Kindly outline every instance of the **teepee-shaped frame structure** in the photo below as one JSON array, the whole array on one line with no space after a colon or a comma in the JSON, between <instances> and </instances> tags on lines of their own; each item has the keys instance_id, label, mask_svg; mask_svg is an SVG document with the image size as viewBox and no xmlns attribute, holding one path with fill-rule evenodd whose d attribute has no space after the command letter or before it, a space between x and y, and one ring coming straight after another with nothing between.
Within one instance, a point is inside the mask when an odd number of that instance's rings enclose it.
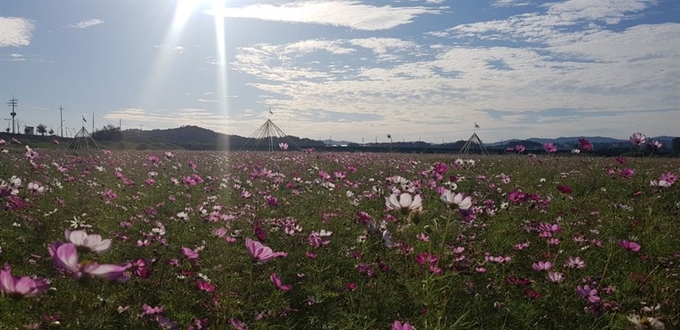
<instances>
[{"instance_id":1,"label":"teepee-shaped frame structure","mask_svg":"<svg viewBox=\"0 0 680 330\"><path fill-rule=\"evenodd\" d=\"M240 151L250 145L250 150L259 150L266 145L268 151L274 151L279 149L279 143L284 142L290 146L288 147L295 147L298 151L303 149L288 136L287 136L285 132L281 129L270 119L269 119L250 135L244 145L238 150ZM252 139L255 143L250 143Z\"/></svg>"},{"instance_id":2,"label":"teepee-shaped frame structure","mask_svg":"<svg viewBox=\"0 0 680 330\"><path fill-rule=\"evenodd\" d=\"M91 146L96 150L100 150L94 139L92 138L90 134L83 125L80 130L69 143L66 147L66 149L72 149L79 150L84 149L89 150Z\"/></svg>"},{"instance_id":3,"label":"teepee-shaped frame structure","mask_svg":"<svg viewBox=\"0 0 680 330\"><path fill-rule=\"evenodd\" d=\"M473 151L477 148L474 147L478 145L480 153L489 155L489 153L484 144L475 132L468 140L465 144L461 149L460 152L464 154L468 154L472 149Z\"/></svg>"}]
</instances>

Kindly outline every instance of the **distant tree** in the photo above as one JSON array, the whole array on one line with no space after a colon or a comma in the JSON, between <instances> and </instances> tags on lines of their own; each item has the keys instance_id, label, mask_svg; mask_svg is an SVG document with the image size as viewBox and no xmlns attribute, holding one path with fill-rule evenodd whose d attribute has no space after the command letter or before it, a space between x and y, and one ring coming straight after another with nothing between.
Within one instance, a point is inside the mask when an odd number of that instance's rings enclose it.
<instances>
[{"instance_id":1,"label":"distant tree","mask_svg":"<svg viewBox=\"0 0 680 330\"><path fill-rule=\"evenodd\" d=\"M677 137L672 140L672 150L675 155L680 155L680 137Z\"/></svg>"},{"instance_id":2,"label":"distant tree","mask_svg":"<svg viewBox=\"0 0 680 330\"><path fill-rule=\"evenodd\" d=\"M92 138L96 140L105 141L118 141L122 140L122 133L119 127L110 124L105 126L104 126L102 130L97 131L92 134Z\"/></svg>"},{"instance_id":3,"label":"distant tree","mask_svg":"<svg viewBox=\"0 0 680 330\"><path fill-rule=\"evenodd\" d=\"M50 135L54 135L55 133L56 132L52 129L50 129L48 133Z\"/></svg>"},{"instance_id":4,"label":"distant tree","mask_svg":"<svg viewBox=\"0 0 680 330\"><path fill-rule=\"evenodd\" d=\"M47 133L47 128L44 124L40 124L36 127L36 131L43 136L44 136L45 133Z\"/></svg>"},{"instance_id":5,"label":"distant tree","mask_svg":"<svg viewBox=\"0 0 680 330\"><path fill-rule=\"evenodd\" d=\"M8 127L4 130L8 133L10 132L10 128Z\"/></svg>"}]
</instances>

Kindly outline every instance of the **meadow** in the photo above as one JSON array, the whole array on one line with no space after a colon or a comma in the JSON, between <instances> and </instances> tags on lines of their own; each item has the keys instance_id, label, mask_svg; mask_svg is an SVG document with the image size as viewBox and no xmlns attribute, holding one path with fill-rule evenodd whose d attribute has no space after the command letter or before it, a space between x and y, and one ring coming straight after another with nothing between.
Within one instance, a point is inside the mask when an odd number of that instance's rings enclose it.
<instances>
[{"instance_id":1,"label":"meadow","mask_svg":"<svg viewBox=\"0 0 680 330\"><path fill-rule=\"evenodd\" d=\"M644 157L614 158L588 157L587 152L566 156L516 154L500 156L292 152L191 152L125 151L79 152L30 148L15 141L0 146L0 290L0 329L558 329L677 329L680 325L680 183L680 159Z\"/></svg>"}]
</instances>

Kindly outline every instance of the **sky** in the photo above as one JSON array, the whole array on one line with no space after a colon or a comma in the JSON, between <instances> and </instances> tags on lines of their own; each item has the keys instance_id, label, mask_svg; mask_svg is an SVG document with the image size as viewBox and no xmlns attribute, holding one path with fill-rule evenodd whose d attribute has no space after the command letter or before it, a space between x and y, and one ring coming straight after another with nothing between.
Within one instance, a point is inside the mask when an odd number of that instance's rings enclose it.
<instances>
[{"instance_id":1,"label":"sky","mask_svg":"<svg viewBox=\"0 0 680 330\"><path fill-rule=\"evenodd\" d=\"M349 0L291 1L225 0L55 1L1 0L0 5L0 100L3 106L1 128L11 127L9 99L17 99L16 118L20 127L44 124L60 135L60 105L63 109L64 135L73 135L84 123L89 131L107 124L145 130L195 125L228 134L249 136L269 118L288 135L358 142L386 142L388 133L396 141L451 142L467 138L475 131L485 143L529 137L602 136L626 139L635 131L652 136L680 136L680 0L429 0L371 1Z\"/></svg>"}]
</instances>

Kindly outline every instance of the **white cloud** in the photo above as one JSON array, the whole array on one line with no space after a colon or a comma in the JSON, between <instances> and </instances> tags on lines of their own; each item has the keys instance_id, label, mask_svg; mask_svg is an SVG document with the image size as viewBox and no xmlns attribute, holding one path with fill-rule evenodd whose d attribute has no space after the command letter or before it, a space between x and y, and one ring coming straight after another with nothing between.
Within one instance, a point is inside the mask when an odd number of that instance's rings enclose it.
<instances>
[{"instance_id":1,"label":"white cloud","mask_svg":"<svg viewBox=\"0 0 680 330\"><path fill-rule=\"evenodd\" d=\"M454 37L465 38L475 37L487 40L498 40L525 41L535 43L543 43L563 33L563 29L567 27L573 27L590 23L582 29L589 31L596 31L601 29L600 25L615 25L626 19L626 15L644 10L657 3L657 0L569 0L562 2L551 2L540 6L547 9L542 13L537 12L518 14L502 20L485 21L458 25L444 31L437 31L429 34L433 36L442 36L448 33Z\"/></svg>"},{"instance_id":2,"label":"white cloud","mask_svg":"<svg viewBox=\"0 0 680 330\"><path fill-rule=\"evenodd\" d=\"M106 21L104 21L100 19L88 19L90 20L86 20L78 22L77 24L71 25L68 27L82 29L102 24Z\"/></svg>"},{"instance_id":3,"label":"white cloud","mask_svg":"<svg viewBox=\"0 0 680 330\"><path fill-rule=\"evenodd\" d=\"M620 121L624 131L634 129L654 131L673 132L679 110L650 115L652 110L677 108L680 98L675 89L680 83L680 50L677 46L680 24L673 23L635 26L619 31L584 29L566 33L557 28L563 21L547 19L533 14L525 17L535 24L542 24L551 30L550 34L539 36L544 43L533 47L487 47L432 45L428 48L411 41L389 38L343 39L332 41L306 41L312 45L324 45L310 49L342 48L369 49L373 52L361 65L355 64L356 52L315 61L317 70L307 67L311 62L303 56L311 51L296 44L260 44L239 49L232 68L261 79L248 85L273 96L262 102L278 109L277 113L295 118L297 127L290 134L304 135L322 133L328 130L324 123L333 124L333 131L342 131L354 136L370 131L387 130L415 138L411 131L431 132L432 137L452 130L466 132L472 121L484 122L492 139L517 133L499 131L512 126L517 127L529 118L525 128L544 136L554 136L559 130L565 134L587 128L592 132L602 127L612 127L612 117ZM332 113L349 113L381 115L381 121L345 122L333 116L318 116L312 119L302 113L319 113L320 109ZM545 109L576 109L599 112L603 116L556 117ZM379 62L381 55L401 52L409 62ZM485 113L486 108L519 113L498 118ZM283 49L288 49L285 62L278 57ZM605 115L617 111L629 111L615 117ZM518 36L527 37L531 30L518 31ZM655 121L648 118L663 118L670 121ZM429 56L412 57L426 51ZM533 111L533 115L527 117L526 110Z\"/></svg>"},{"instance_id":4,"label":"white cloud","mask_svg":"<svg viewBox=\"0 0 680 330\"><path fill-rule=\"evenodd\" d=\"M513 7L526 6L530 4L531 3L527 1L509 0L497 0L491 5L494 7Z\"/></svg>"},{"instance_id":5,"label":"white cloud","mask_svg":"<svg viewBox=\"0 0 680 330\"><path fill-rule=\"evenodd\" d=\"M12 46L17 47L24 46L28 46L30 43L34 27L29 19L17 17L0 17L0 47L7 47Z\"/></svg>"},{"instance_id":6,"label":"white cloud","mask_svg":"<svg viewBox=\"0 0 680 330\"><path fill-rule=\"evenodd\" d=\"M358 1L351 1L341 0L339 1L325 1L295 2L278 5L264 4L256 4L239 7L229 7L218 10L211 10L206 13L218 16L236 18L248 18L293 23L302 23L349 27L353 29L370 31L391 29L397 26L411 23L415 17L426 14L441 14L441 9L420 6L406 7L394 7L389 5L380 7L364 4Z\"/></svg>"}]
</instances>

